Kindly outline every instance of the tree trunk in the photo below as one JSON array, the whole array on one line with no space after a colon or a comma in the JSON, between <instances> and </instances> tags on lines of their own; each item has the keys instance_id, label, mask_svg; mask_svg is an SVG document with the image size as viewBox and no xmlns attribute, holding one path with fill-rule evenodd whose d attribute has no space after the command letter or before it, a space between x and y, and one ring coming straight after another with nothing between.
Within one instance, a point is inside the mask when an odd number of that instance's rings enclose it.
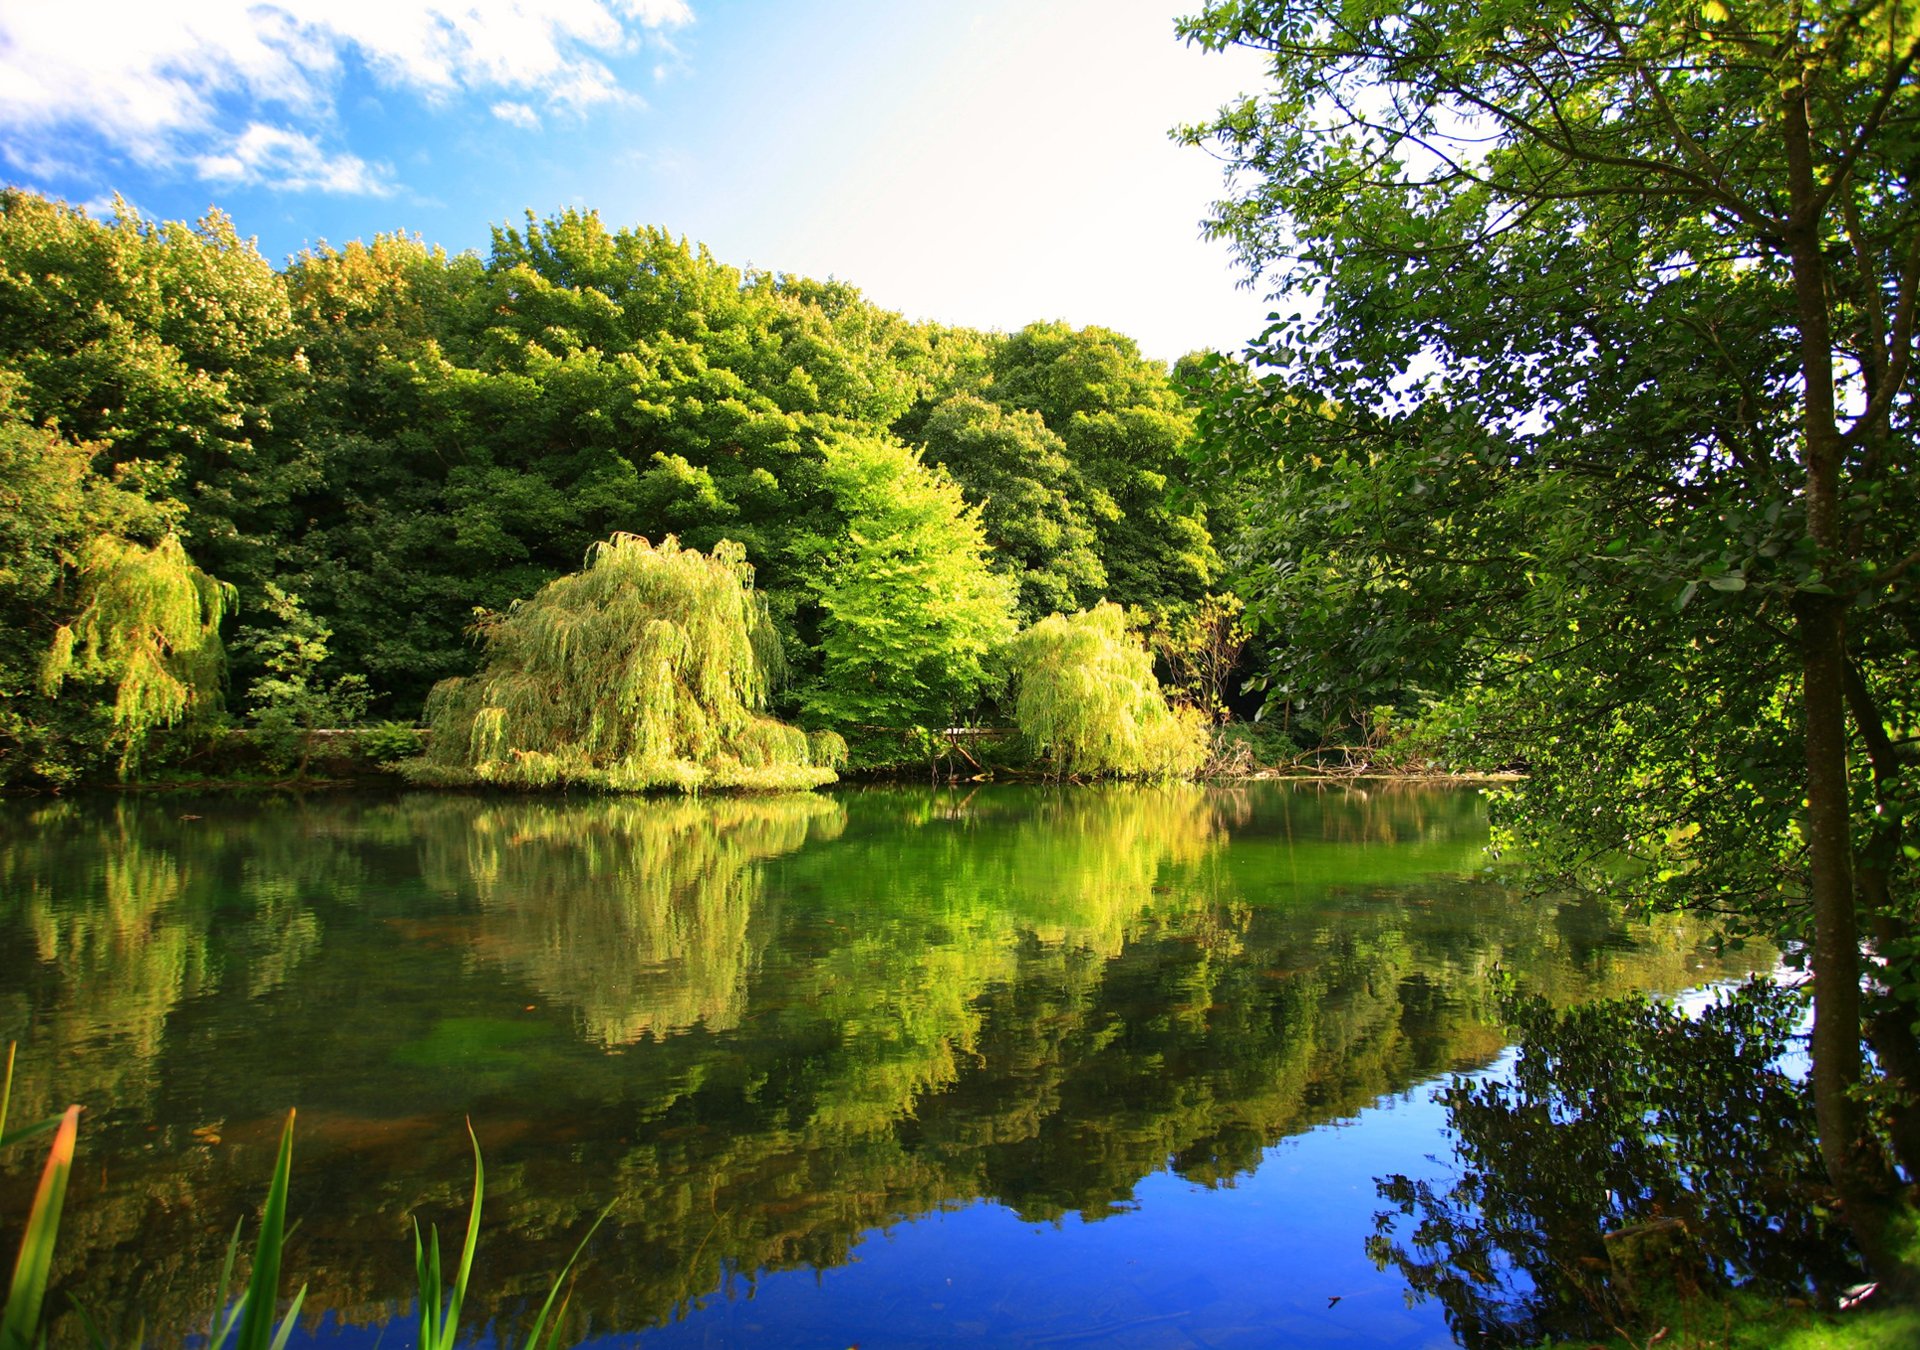
<instances>
[{"instance_id":1,"label":"tree trunk","mask_svg":"<svg viewBox=\"0 0 1920 1350\"><path fill-rule=\"evenodd\" d=\"M1792 603L1802 652L1806 827L1813 925L1814 1021L1810 1053L1820 1150L1849 1226L1875 1274L1904 1293L1915 1287L1914 1273L1901 1267L1889 1240L1891 1172L1866 1133L1862 1108L1854 1092L1862 1074L1861 965L1851 856L1846 687L1848 671L1842 599L1832 591L1845 564L1839 490L1843 447L1835 398L1832 331L1820 226L1824 208L1815 174L1806 89L1786 94L1783 121L1791 215L1786 241L1792 264L1804 387L1804 496L1808 531L1816 547L1821 585L1798 593Z\"/></svg>"}]
</instances>

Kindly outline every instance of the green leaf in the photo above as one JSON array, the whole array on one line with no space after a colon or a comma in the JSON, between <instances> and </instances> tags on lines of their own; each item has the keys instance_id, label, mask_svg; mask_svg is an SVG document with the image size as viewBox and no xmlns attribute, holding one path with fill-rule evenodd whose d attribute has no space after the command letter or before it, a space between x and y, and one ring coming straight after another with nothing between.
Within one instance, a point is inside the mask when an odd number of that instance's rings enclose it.
<instances>
[{"instance_id":1,"label":"green leaf","mask_svg":"<svg viewBox=\"0 0 1920 1350\"><path fill-rule=\"evenodd\" d=\"M72 1106L64 1113L49 1152L22 1237L4 1310L0 1315L0 1350L31 1350L42 1338L41 1317L76 1141L80 1106Z\"/></svg>"},{"instance_id":2,"label":"green leaf","mask_svg":"<svg viewBox=\"0 0 1920 1350\"><path fill-rule=\"evenodd\" d=\"M290 1109L283 1131L255 1246L252 1269L241 1310L235 1350L270 1350L275 1332L274 1315L286 1232L285 1224L295 1112Z\"/></svg>"}]
</instances>

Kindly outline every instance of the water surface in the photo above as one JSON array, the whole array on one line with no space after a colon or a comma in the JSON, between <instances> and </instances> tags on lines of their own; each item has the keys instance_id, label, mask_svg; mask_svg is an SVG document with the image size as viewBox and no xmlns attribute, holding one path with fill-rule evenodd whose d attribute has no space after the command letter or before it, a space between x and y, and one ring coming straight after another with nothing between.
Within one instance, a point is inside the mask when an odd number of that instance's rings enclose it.
<instances>
[{"instance_id":1,"label":"water surface","mask_svg":"<svg viewBox=\"0 0 1920 1350\"><path fill-rule=\"evenodd\" d=\"M204 1320L232 1221L259 1203L285 1110L298 1107L290 1267L310 1283L311 1339L370 1345L410 1302L409 1216L458 1227L470 1177L464 1121L471 1120L488 1160L488 1195L473 1311L489 1320L522 1317L603 1206L612 1216L582 1258L569 1333L656 1345L1447 1345L1444 1321L1366 1259L1378 1175L1416 1170L1444 1146L1427 1084L1494 1063L1503 1049L1489 981L1501 969L1557 1001L1696 986L1756 960L1710 955L1703 931L1671 918L1651 927L1587 902L1522 900L1482 874L1485 825L1473 794L1411 788L1353 791L1262 785L1246 788L889 790L779 798L654 801L425 795L254 801L184 797L0 802L0 1036L21 1042L16 1121L77 1101L88 1108L60 1251L60 1284L110 1325L175 1335ZM0 1215L23 1213L35 1160L0 1159Z\"/></svg>"}]
</instances>

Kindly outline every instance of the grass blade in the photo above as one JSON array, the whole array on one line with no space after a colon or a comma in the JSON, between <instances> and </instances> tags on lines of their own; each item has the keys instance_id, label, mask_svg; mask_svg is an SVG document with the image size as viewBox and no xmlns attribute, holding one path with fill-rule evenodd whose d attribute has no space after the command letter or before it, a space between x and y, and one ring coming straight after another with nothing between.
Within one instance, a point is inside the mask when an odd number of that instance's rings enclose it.
<instances>
[{"instance_id":1,"label":"grass blade","mask_svg":"<svg viewBox=\"0 0 1920 1350\"><path fill-rule=\"evenodd\" d=\"M0 1350L25 1350L36 1343L66 1189L74 1155L80 1106L72 1106L65 1112L53 1142L28 1217L0 1325Z\"/></svg>"},{"instance_id":2,"label":"grass blade","mask_svg":"<svg viewBox=\"0 0 1920 1350\"><path fill-rule=\"evenodd\" d=\"M0 1133L0 1148L5 1148L55 1130L61 1123L62 1117L50 1117L50 1118L22 1128L10 1134Z\"/></svg>"},{"instance_id":3,"label":"grass blade","mask_svg":"<svg viewBox=\"0 0 1920 1350\"><path fill-rule=\"evenodd\" d=\"M450 1348L457 1333L459 1314L465 1298L478 1241L484 1185L484 1172L480 1147L469 1118L467 1125L474 1158L474 1184L467 1231L450 1304L445 1320L446 1346Z\"/></svg>"},{"instance_id":4,"label":"grass blade","mask_svg":"<svg viewBox=\"0 0 1920 1350\"><path fill-rule=\"evenodd\" d=\"M215 1289L214 1311L209 1324L209 1350L221 1350L233 1330L244 1304L244 1296L229 1309L225 1309L227 1294L230 1289L244 1218L237 1218L227 1246L222 1271ZM223 1321L222 1309L227 1310Z\"/></svg>"},{"instance_id":5,"label":"grass blade","mask_svg":"<svg viewBox=\"0 0 1920 1350\"><path fill-rule=\"evenodd\" d=\"M90 1350L112 1350L111 1342L105 1335L91 1310L74 1298L73 1307L82 1324L86 1344Z\"/></svg>"},{"instance_id":6,"label":"grass blade","mask_svg":"<svg viewBox=\"0 0 1920 1350\"><path fill-rule=\"evenodd\" d=\"M616 1202L610 1202L596 1218L554 1280L548 1295L533 1324L525 1343L526 1350L541 1350L540 1337L550 1312L554 1312L554 1324L546 1350L554 1350L561 1332L561 1326L570 1296L562 1301L558 1310L554 1310L555 1299L566 1284L570 1273L594 1235L610 1214Z\"/></svg>"},{"instance_id":7,"label":"grass blade","mask_svg":"<svg viewBox=\"0 0 1920 1350\"><path fill-rule=\"evenodd\" d=\"M0 1088L0 1138L4 1138L14 1073L17 1042L9 1041L4 1081Z\"/></svg>"},{"instance_id":8,"label":"grass blade","mask_svg":"<svg viewBox=\"0 0 1920 1350\"><path fill-rule=\"evenodd\" d=\"M477 1246L484 1189L484 1169L479 1144L469 1119L468 1128L474 1156L474 1187L463 1250L454 1274L454 1287L443 1305L442 1276L437 1226L431 1228L428 1242L423 1250L417 1218L414 1222L416 1275L419 1288L419 1350L452 1350L457 1338L460 1312L465 1299Z\"/></svg>"},{"instance_id":9,"label":"grass blade","mask_svg":"<svg viewBox=\"0 0 1920 1350\"><path fill-rule=\"evenodd\" d=\"M271 1345L271 1350L283 1350L289 1339L307 1291L307 1287L304 1283L296 1293L282 1321Z\"/></svg>"},{"instance_id":10,"label":"grass blade","mask_svg":"<svg viewBox=\"0 0 1920 1350\"><path fill-rule=\"evenodd\" d=\"M285 1219L295 1113L290 1109L283 1132L276 1166L263 1212L251 1272L242 1308L236 1344L237 1350L269 1350L275 1326L273 1321L285 1238Z\"/></svg>"}]
</instances>

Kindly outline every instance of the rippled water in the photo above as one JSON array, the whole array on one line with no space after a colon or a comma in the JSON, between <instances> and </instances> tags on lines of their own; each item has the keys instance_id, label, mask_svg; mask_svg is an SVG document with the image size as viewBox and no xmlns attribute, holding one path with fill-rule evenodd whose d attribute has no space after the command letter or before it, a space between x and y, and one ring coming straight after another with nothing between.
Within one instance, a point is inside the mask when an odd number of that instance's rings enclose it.
<instances>
[{"instance_id":1,"label":"rippled water","mask_svg":"<svg viewBox=\"0 0 1920 1350\"><path fill-rule=\"evenodd\" d=\"M1522 901L1480 874L1485 828L1473 794L1411 788L1359 790L1249 788L888 790L782 798L652 801L430 796L251 801L180 797L0 803L0 1037L21 1042L16 1122L78 1100L88 1108L60 1247L60 1286L109 1325L177 1335L205 1318L233 1219L259 1203L286 1108L298 1107L289 1267L310 1283L308 1338L334 1344L410 1343L411 1262L409 1215L458 1227L470 1178L464 1120L471 1119L488 1159L488 1196L471 1310L504 1326L537 1302L597 1211L613 1208L578 1269L568 1333L662 1345L1447 1345L1443 1320L1366 1259L1377 1175L1415 1170L1444 1144L1425 1084L1500 1056L1488 978L1497 966L1558 1001L1693 986L1765 961L1708 955L1703 932L1671 918L1652 928L1589 903ZM0 1163L0 1217L23 1214L36 1160L20 1149Z\"/></svg>"}]
</instances>

